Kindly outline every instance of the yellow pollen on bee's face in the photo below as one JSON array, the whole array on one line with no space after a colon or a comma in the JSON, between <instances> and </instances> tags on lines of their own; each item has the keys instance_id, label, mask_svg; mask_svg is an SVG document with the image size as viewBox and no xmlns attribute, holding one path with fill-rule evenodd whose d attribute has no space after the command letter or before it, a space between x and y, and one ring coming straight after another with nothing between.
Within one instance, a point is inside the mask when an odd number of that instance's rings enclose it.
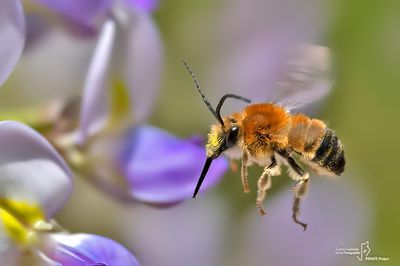
<instances>
[{"instance_id":1,"label":"yellow pollen on bee's face","mask_svg":"<svg viewBox=\"0 0 400 266\"><path fill-rule=\"evenodd\" d=\"M220 133L214 128L213 127L208 135L208 141L206 147L207 156L209 157L213 155L219 147L221 144L222 139L221 138Z\"/></svg>"},{"instance_id":2,"label":"yellow pollen on bee's face","mask_svg":"<svg viewBox=\"0 0 400 266\"><path fill-rule=\"evenodd\" d=\"M28 246L36 243L37 241L36 225L42 221L44 221L44 216L39 206L20 201L13 200L4 198L0 198L0 220L2 221L5 233L19 245L22 246Z\"/></svg>"}]
</instances>

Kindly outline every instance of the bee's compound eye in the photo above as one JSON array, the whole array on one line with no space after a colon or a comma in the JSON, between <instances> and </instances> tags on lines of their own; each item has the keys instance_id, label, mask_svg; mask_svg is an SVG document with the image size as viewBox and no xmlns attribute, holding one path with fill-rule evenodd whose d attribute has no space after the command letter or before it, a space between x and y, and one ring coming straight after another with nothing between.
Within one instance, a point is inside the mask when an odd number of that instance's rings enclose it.
<instances>
[{"instance_id":1,"label":"bee's compound eye","mask_svg":"<svg viewBox=\"0 0 400 266\"><path fill-rule=\"evenodd\" d=\"M226 143L225 143L227 148L229 148L235 145L237 142L239 130L239 127L237 126L233 126L228 132L226 136Z\"/></svg>"}]
</instances>

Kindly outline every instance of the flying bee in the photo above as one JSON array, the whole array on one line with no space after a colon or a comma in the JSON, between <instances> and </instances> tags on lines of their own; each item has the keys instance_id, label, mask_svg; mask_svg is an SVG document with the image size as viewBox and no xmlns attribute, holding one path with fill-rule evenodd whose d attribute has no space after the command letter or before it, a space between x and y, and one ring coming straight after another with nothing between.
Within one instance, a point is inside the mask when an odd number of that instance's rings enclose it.
<instances>
[{"instance_id":1,"label":"flying bee","mask_svg":"<svg viewBox=\"0 0 400 266\"><path fill-rule=\"evenodd\" d=\"M197 79L187 63L183 61L183 63L193 79L196 87L206 105L218 122L211 126L206 147L207 158L192 197L195 198L208 171L213 160L222 155L235 159L241 158L241 179L243 187L245 193L249 193L248 176L247 167L252 164L257 164L265 168L258 180L258 189L256 201L256 206L261 215L266 215L263 205L267 190L271 188L271 177L281 174L281 164L287 165L289 176L297 183L294 189L294 202L292 208L292 219L306 230L307 224L298 220L301 199L306 195L309 184L309 174L297 162L295 158L299 158L312 169L321 174L335 176L343 174L345 163L344 152L340 141L333 130L329 128L323 121L311 118L301 113L291 114L288 109L278 103L261 103L251 104L249 99L233 94L225 94L214 109L203 93ZM221 116L220 112L225 100L231 98L249 103L242 111L230 114L226 116ZM305 80L301 76L298 81ZM304 88L303 83L299 87ZM298 93L296 89L291 91Z\"/></svg>"}]
</instances>

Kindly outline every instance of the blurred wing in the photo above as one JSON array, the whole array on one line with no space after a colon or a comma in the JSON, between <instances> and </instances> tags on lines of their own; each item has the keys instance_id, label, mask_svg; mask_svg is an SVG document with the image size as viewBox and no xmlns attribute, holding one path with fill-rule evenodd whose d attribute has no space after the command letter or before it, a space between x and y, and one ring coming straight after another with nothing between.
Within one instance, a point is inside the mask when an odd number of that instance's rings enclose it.
<instances>
[{"instance_id":1,"label":"blurred wing","mask_svg":"<svg viewBox=\"0 0 400 266\"><path fill-rule=\"evenodd\" d=\"M332 86L332 82L330 76L331 67L330 58L330 50L326 47L314 45L300 45L293 48L293 51L284 67L282 76L278 79L277 88L274 95L272 95L272 100L289 108L296 108L318 100L327 94Z\"/></svg>"}]
</instances>

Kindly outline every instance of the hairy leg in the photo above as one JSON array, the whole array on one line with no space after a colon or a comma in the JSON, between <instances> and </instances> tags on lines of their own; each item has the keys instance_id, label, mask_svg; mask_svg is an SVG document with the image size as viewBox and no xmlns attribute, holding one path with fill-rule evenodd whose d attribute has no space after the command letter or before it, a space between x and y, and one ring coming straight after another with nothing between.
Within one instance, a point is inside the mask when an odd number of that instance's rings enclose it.
<instances>
[{"instance_id":1,"label":"hairy leg","mask_svg":"<svg viewBox=\"0 0 400 266\"><path fill-rule=\"evenodd\" d=\"M272 182L272 176L278 175L279 170L279 166L276 161L275 157L271 157L271 163L269 166L265 167L263 172L259 179L258 180L258 191L257 195L256 204L258 210L261 215L265 215L267 213L266 212L263 207L263 203L265 199L267 190L270 189Z\"/></svg>"},{"instance_id":2,"label":"hairy leg","mask_svg":"<svg viewBox=\"0 0 400 266\"><path fill-rule=\"evenodd\" d=\"M298 220L297 216L299 215L300 211L300 204L301 200L305 197L308 190L309 179L308 178L299 182L296 186L294 190L295 194L294 199L292 210L292 217L295 223L296 223L302 226L304 231L306 230L307 226L307 224L302 222Z\"/></svg>"},{"instance_id":3,"label":"hairy leg","mask_svg":"<svg viewBox=\"0 0 400 266\"><path fill-rule=\"evenodd\" d=\"M281 156L287 160L289 168L289 173L292 179L300 182L295 186L294 190L295 194L292 209L292 218L294 222L302 226L305 232L307 224L302 222L298 220L297 216L299 215L300 211L300 205L301 201L306 195L308 190L309 178L309 173L305 172L290 155L287 151L277 151Z\"/></svg>"},{"instance_id":4,"label":"hairy leg","mask_svg":"<svg viewBox=\"0 0 400 266\"><path fill-rule=\"evenodd\" d=\"M250 191L248 181L248 173L247 169L248 163L248 156L247 152L244 152L242 157L241 174L241 179L243 187L245 193L249 193Z\"/></svg>"}]
</instances>

